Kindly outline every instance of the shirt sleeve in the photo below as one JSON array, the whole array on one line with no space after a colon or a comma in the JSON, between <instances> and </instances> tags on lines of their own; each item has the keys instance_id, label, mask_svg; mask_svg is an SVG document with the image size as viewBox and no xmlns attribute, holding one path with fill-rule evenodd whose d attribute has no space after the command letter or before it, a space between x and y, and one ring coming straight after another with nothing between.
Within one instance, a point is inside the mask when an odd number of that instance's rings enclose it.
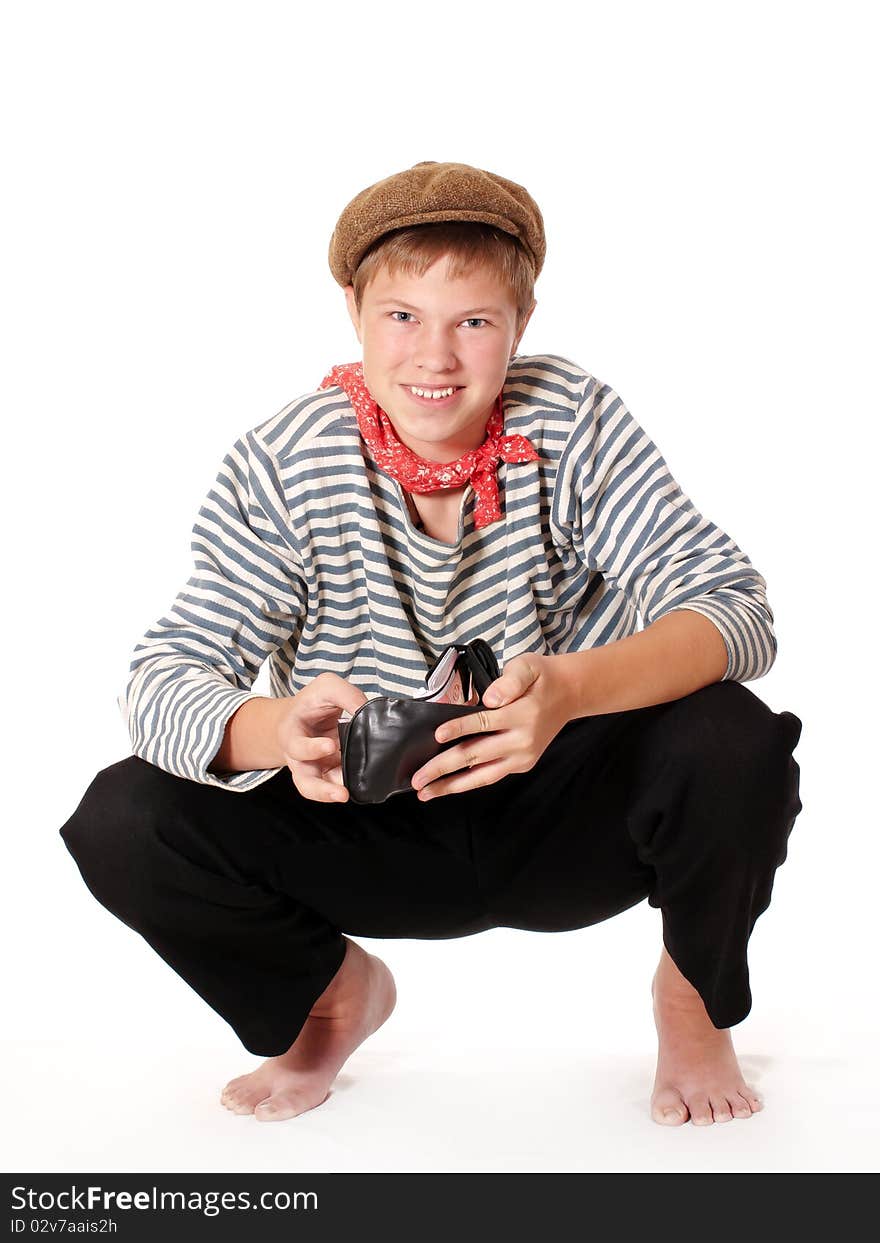
<instances>
[{"instance_id":1,"label":"shirt sleeve","mask_svg":"<svg viewBox=\"0 0 880 1243\"><path fill-rule=\"evenodd\" d=\"M589 568L626 594L647 626L673 610L684 609L700 612L713 622L724 639L729 659L722 680L749 681L763 676L774 663L777 647L764 579L729 535L698 512L671 474L662 455L613 389L592 379L585 388L575 426L559 467L571 489L570 515L573 546Z\"/></svg>"},{"instance_id":2,"label":"shirt sleeve","mask_svg":"<svg viewBox=\"0 0 880 1243\"><path fill-rule=\"evenodd\" d=\"M165 614L151 627L134 649L125 689L116 701L129 729L134 754L168 772L198 782L243 792L274 776L281 768L222 774L207 771L220 746L228 719L245 700L259 697L249 691L265 658L289 639L299 640L305 609L306 590L301 560L296 552L275 459L253 431L238 439L225 458L195 521L191 541L194 571Z\"/></svg>"}]
</instances>

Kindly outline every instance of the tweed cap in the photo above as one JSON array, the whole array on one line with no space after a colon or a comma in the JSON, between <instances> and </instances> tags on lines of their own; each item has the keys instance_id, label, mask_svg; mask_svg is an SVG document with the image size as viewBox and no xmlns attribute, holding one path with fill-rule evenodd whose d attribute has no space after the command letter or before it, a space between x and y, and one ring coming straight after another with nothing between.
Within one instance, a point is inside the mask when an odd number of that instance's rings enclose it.
<instances>
[{"instance_id":1,"label":"tweed cap","mask_svg":"<svg viewBox=\"0 0 880 1243\"><path fill-rule=\"evenodd\" d=\"M524 187L498 175L466 164L423 161L406 170L388 177L363 190L352 199L340 215L330 241L328 259L334 279L343 287L350 284L359 262L372 244L389 231L413 225L443 221L478 221L488 223L516 237L532 260L536 278L543 265L546 249L543 219L537 204Z\"/></svg>"}]
</instances>

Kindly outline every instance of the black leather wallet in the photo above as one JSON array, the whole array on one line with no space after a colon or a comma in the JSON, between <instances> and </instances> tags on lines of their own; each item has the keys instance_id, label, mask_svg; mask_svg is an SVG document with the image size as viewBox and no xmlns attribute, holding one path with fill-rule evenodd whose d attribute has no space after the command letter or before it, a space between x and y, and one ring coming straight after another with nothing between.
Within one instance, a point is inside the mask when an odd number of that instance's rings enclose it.
<instances>
[{"instance_id":1,"label":"black leather wallet","mask_svg":"<svg viewBox=\"0 0 880 1243\"><path fill-rule=\"evenodd\" d=\"M344 713L338 723L343 781L354 803L381 803L393 795L412 791L411 778L420 767L435 755L456 744L457 740L437 744L433 733L443 721L474 713L482 706L482 694L500 675L500 669L491 648L484 640L478 639L473 642L448 646L427 673L425 694L415 697L378 697L368 700L350 718Z\"/></svg>"}]
</instances>

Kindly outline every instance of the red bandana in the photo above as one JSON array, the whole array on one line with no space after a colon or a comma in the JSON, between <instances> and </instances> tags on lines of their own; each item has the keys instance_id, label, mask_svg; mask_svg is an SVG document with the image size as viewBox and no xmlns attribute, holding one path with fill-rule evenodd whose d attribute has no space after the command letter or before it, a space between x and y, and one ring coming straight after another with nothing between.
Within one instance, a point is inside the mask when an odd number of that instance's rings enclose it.
<instances>
[{"instance_id":1,"label":"red bandana","mask_svg":"<svg viewBox=\"0 0 880 1243\"><path fill-rule=\"evenodd\" d=\"M503 435L503 406L500 392L487 423L485 442L453 462L439 463L426 460L400 441L388 416L371 395L364 381L362 362L334 366L320 384L320 389L338 386L345 391L356 413L359 430L375 461L387 474L399 481L407 492L428 493L441 489L459 487L471 481L476 497L473 525L478 529L501 519L497 482L497 462L520 463L539 459L539 455L527 438L519 434Z\"/></svg>"}]
</instances>

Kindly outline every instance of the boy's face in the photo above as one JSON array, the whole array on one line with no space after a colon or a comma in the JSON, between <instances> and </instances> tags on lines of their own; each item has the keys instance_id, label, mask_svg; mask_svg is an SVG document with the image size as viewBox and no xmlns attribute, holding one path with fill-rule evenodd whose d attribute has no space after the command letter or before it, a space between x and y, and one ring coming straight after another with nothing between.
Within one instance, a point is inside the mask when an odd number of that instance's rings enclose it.
<instances>
[{"instance_id":1,"label":"boy's face","mask_svg":"<svg viewBox=\"0 0 880 1243\"><path fill-rule=\"evenodd\" d=\"M430 462L450 462L483 443L490 414L505 380L509 363L535 307L534 301L524 322L518 326L512 297L490 272L480 267L466 277L447 282L448 257L442 255L421 278L398 273L392 277L383 266L364 291L360 316L356 309L352 285L345 288L348 309L363 351L364 377L368 390L389 417L401 441ZM410 386L439 390L454 385L457 391L448 399L421 398L411 393Z\"/></svg>"}]
</instances>

